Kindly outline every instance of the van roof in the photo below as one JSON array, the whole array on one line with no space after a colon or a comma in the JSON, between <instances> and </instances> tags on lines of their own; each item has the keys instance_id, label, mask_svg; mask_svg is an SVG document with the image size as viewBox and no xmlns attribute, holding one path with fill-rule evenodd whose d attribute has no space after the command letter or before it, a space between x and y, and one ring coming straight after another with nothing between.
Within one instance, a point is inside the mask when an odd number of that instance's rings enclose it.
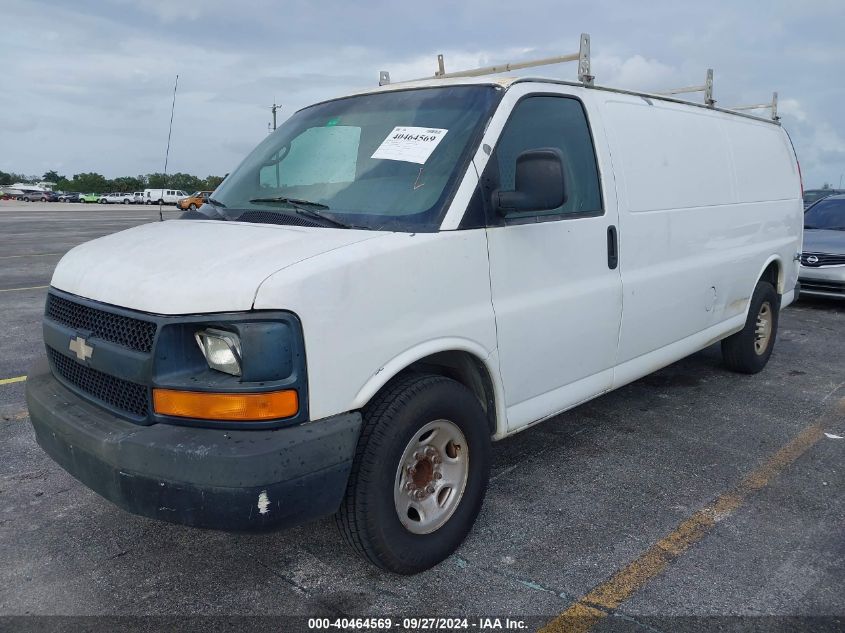
<instances>
[{"instance_id":1,"label":"van roof","mask_svg":"<svg viewBox=\"0 0 845 633\"><path fill-rule=\"evenodd\" d=\"M397 82L349 93L326 101L331 101L351 96L423 88L466 85L487 85L496 86L505 90L516 84L523 83L545 83L577 87L593 90L607 91L692 106L774 124L780 126L780 121L771 118L725 108L707 106L703 103L695 102L673 96L597 85L586 86L582 82L535 76L521 77L484 75L486 76L443 78L432 78L401 82Z\"/></svg>"}]
</instances>

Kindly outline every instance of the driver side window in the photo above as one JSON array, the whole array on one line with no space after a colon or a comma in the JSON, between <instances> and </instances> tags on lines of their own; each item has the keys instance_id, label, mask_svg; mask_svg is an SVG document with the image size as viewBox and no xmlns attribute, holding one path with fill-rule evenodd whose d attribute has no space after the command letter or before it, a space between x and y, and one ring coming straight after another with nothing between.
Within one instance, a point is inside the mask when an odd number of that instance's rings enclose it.
<instances>
[{"instance_id":1,"label":"driver side window","mask_svg":"<svg viewBox=\"0 0 845 633\"><path fill-rule=\"evenodd\" d=\"M525 151L547 148L560 149L563 159L563 171L567 197L563 205L554 209L538 211L525 211L508 215L508 219L517 218L560 219L573 216L577 217L601 215L603 211L595 153L585 112L580 101L574 98L551 96L534 96L523 99L516 105L499 139L488 169L494 170L487 179L490 186L509 192L515 188L515 172L517 157ZM493 223L498 223L498 218L491 218Z\"/></svg>"}]
</instances>

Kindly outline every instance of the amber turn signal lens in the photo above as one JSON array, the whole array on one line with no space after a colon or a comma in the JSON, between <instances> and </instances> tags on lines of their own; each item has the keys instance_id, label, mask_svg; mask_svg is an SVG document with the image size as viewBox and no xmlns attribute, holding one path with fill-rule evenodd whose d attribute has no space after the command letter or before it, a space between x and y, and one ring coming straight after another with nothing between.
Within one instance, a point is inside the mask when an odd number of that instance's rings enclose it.
<instances>
[{"instance_id":1,"label":"amber turn signal lens","mask_svg":"<svg viewBox=\"0 0 845 633\"><path fill-rule=\"evenodd\" d=\"M154 409L157 414L179 417L227 421L256 421L278 419L294 416L298 411L298 396L296 390L289 390L261 393L221 393L197 392L163 389L153 389Z\"/></svg>"}]
</instances>

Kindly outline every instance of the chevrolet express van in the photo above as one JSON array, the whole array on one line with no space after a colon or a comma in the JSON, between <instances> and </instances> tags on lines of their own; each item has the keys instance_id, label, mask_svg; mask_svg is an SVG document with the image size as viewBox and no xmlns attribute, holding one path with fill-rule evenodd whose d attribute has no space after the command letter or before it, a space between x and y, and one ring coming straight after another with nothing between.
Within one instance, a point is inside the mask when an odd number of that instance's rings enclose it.
<instances>
[{"instance_id":1,"label":"chevrolet express van","mask_svg":"<svg viewBox=\"0 0 845 633\"><path fill-rule=\"evenodd\" d=\"M43 320L46 355L27 379L28 406L38 442L51 457L83 483L129 512L188 525L225 530L272 529L335 513L340 532L358 553L381 568L407 574L430 568L456 549L474 524L488 483L492 443L721 341L726 366L746 374L763 370L775 345L779 311L795 298L803 214L799 168L789 139L779 123L662 97L546 80L463 78L396 84L303 108L263 141L199 209L174 220L143 225L78 246L64 256L53 274Z\"/></svg>"}]
</instances>

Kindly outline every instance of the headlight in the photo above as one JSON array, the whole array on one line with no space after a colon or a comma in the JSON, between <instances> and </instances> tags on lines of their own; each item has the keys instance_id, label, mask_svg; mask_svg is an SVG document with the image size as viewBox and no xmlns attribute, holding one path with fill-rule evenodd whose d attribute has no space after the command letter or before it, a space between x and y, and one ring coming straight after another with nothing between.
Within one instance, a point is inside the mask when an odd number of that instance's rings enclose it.
<instances>
[{"instance_id":1,"label":"headlight","mask_svg":"<svg viewBox=\"0 0 845 633\"><path fill-rule=\"evenodd\" d=\"M239 337L235 333L209 328L194 333L196 340L210 368L235 376L240 376L242 372L241 367L241 345Z\"/></svg>"}]
</instances>

